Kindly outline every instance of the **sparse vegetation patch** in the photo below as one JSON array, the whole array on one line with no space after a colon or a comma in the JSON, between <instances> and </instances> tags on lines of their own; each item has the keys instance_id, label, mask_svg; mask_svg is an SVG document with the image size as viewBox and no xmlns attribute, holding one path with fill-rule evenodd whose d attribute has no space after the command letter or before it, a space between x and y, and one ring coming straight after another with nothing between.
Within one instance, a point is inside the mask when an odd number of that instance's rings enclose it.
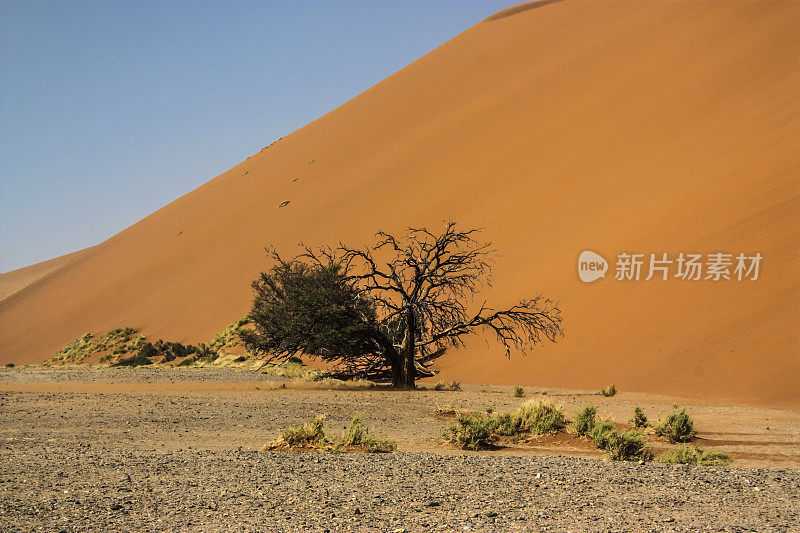
<instances>
[{"instance_id":1,"label":"sparse vegetation patch","mask_svg":"<svg viewBox=\"0 0 800 533\"><path fill-rule=\"evenodd\" d=\"M106 352L112 352L118 354L123 354L133 349L135 342L131 340L131 336L135 333L135 329L128 327L114 329L99 337L95 337L91 333L87 333L69 344L44 362L46 366L57 364L79 364L89 357Z\"/></svg>"},{"instance_id":2,"label":"sparse vegetation patch","mask_svg":"<svg viewBox=\"0 0 800 533\"><path fill-rule=\"evenodd\" d=\"M641 407L636 406L634 410L634 414L630 421L636 428L646 428L649 426L649 422Z\"/></svg>"},{"instance_id":3,"label":"sparse vegetation patch","mask_svg":"<svg viewBox=\"0 0 800 533\"><path fill-rule=\"evenodd\" d=\"M475 412L469 414L459 415L455 424L446 429L444 433L445 440L463 449L476 451L482 449L488 449L493 448L499 437L499 433L497 432L498 422L497 418L488 413Z\"/></svg>"},{"instance_id":4,"label":"sparse vegetation patch","mask_svg":"<svg viewBox=\"0 0 800 533\"><path fill-rule=\"evenodd\" d=\"M716 450L706 451L699 446L692 448L684 445L677 449L664 452L655 460L661 463L684 464L708 466L727 466L733 461L728 454L722 451Z\"/></svg>"},{"instance_id":5,"label":"sparse vegetation patch","mask_svg":"<svg viewBox=\"0 0 800 533\"><path fill-rule=\"evenodd\" d=\"M596 446L601 449L606 449L611 441L611 435L617 430L612 420L601 420L595 423L591 431L590 435Z\"/></svg>"},{"instance_id":6,"label":"sparse vegetation patch","mask_svg":"<svg viewBox=\"0 0 800 533\"><path fill-rule=\"evenodd\" d=\"M544 435L556 433L565 427L566 423L564 411L558 408L551 402L535 402L532 400L523 404L519 409L517 413L521 419L521 426L524 431L528 431L533 435Z\"/></svg>"},{"instance_id":7,"label":"sparse vegetation patch","mask_svg":"<svg viewBox=\"0 0 800 533\"><path fill-rule=\"evenodd\" d=\"M581 411L577 413L573 422L573 428L576 435L583 436L589 436L594 428L596 420L596 410L597 412L596 406L586 405Z\"/></svg>"},{"instance_id":8,"label":"sparse vegetation patch","mask_svg":"<svg viewBox=\"0 0 800 533\"><path fill-rule=\"evenodd\" d=\"M289 360L278 363L268 363L261 367L260 371L265 374L279 376L301 381L320 381L328 377L328 373L310 368L304 365L302 361L298 358L290 358Z\"/></svg>"},{"instance_id":9,"label":"sparse vegetation patch","mask_svg":"<svg viewBox=\"0 0 800 533\"><path fill-rule=\"evenodd\" d=\"M681 411L670 414L666 419L656 426L654 434L665 437L672 443L682 443L689 442L694 439L696 433L693 422L690 416L686 412L684 408Z\"/></svg>"},{"instance_id":10,"label":"sparse vegetation patch","mask_svg":"<svg viewBox=\"0 0 800 533\"><path fill-rule=\"evenodd\" d=\"M360 417L355 417L343 435L331 440L327 438L324 429L325 416L317 416L313 421L285 430L280 438L268 443L263 447L261 451L315 449L328 452L359 451L370 453L389 453L395 451L397 447L396 442L381 436L370 433Z\"/></svg>"},{"instance_id":11,"label":"sparse vegetation patch","mask_svg":"<svg viewBox=\"0 0 800 533\"><path fill-rule=\"evenodd\" d=\"M599 393L601 395L605 397L610 397L614 396L617 392L616 388L614 384L612 384L607 387L601 389Z\"/></svg>"},{"instance_id":12,"label":"sparse vegetation patch","mask_svg":"<svg viewBox=\"0 0 800 533\"><path fill-rule=\"evenodd\" d=\"M460 391L461 387L460 383L456 381L451 381L449 382L437 381L433 388L434 391Z\"/></svg>"},{"instance_id":13,"label":"sparse vegetation patch","mask_svg":"<svg viewBox=\"0 0 800 533\"><path fill-rule=\"evenodd\" d=\"M459 415L455 423L446 429L443 434L445 441L467 450L492 449L499 440L505 440L516 442L525 437L544 435L556 433L563 428L566 422L562 410L549 403L529 401L521 406L517 411L510 413L501 413L495 414L491 408L483 412L474 412Z\"/></svg>"},{"instance_id":14,"label":"sparse vegetation patch","mask_svg":"<svg viewBox=\"0 0 800 533\"><path fill-rule=\"evenodd\" d=\"M638 432L634 430L619 433L615 431L608 432L605 448L604 448L610 459L614 461L626 461L643 460L647 461L652 460L653 456L652 452L645 447L645 443Z\"/></svg>"}]
</instances>

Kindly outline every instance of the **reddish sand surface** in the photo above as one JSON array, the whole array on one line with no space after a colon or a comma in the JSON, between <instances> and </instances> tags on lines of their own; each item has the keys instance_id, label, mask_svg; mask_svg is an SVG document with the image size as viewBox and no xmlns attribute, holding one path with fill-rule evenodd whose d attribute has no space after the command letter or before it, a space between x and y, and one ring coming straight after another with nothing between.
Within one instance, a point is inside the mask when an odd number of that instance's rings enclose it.
<instances>
[{"instance_id":1,"label":"reddish sand surface","mask_svg":"<svg viewBox=\"0 0 800 533\"><path fill-rule=\"evenodd\" d=\"M800 405L800 290L798 276L800 229L800 2L600 2L568 0L515 7L490 17L328 114L288 136L94 248L77 261L55 271L0 302L0 362L38 363L82 333L132 325L151 337L197 343L248 312L251 281L267 264L263 246L273 244L286 255L295 251L297 241L367 243L378 228L397 233L410 225L438 225L446 218L486 229L485 235L504 254L497 262L493 287L484 296L500 306L537 291L561 300L567 333L561 342L506 360L500 348L479 338L440 360L441 376L473 383L521 384L592 389L614 382L621 390L796 408ZM764 260L758 281L615 281L612 276L588 285L577 279L577 256L588 248L613 261L618 253L762 253Z\"/></svg>"},{"instance_id":2,"label":"reddish sand surface","mask_svg":"<svg viewBox=\"0 0 800 533\"><path fill-rule=\"evenodd\" d=\"M0 273L0 302L17 292L81 258L89 252L91 248L82 250L5 273Z\"/></svg>"}]
</instances>

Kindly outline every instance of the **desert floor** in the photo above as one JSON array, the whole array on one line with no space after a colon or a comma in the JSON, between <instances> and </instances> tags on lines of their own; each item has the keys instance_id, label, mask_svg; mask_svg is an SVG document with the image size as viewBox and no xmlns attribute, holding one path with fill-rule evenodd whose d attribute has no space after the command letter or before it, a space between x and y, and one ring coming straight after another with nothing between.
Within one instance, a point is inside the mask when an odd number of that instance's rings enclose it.
<instances>
[{"instance_id":1,"label":"desert floor","mask_svg":"<svg viewBox=\"0 0 800 533\"><path fill-rule=\"evenodd\" d=\"M511 387L466 385L458 392L366 390L338 390L235 369L130 368L126 369L26 367L0 370L0 525L10 531L135 530L383 531L636 530L798 530L800 521L800 413L794 411L700 404L683 399L622 392L609 399L587 391L528 389L526 399L512 398ZM512 410L524 400L541 397L563 405L569 416L587 403L598 405L598 415L623 424L640 404L653 422L681 405L693 416L702 445L728 451L735 460L731 467L720 468L610 462L590 444L568 435L495 451L461 452L439 442L439 435L451 420L436 413L437 407L451 406L461 410ZM258 452L259 447L286 428L308 420L324 413L328 433L339 433L354 415L361 415L370 428L398 441L399 452L385 455Z\"/></svg>"}]
</instances>

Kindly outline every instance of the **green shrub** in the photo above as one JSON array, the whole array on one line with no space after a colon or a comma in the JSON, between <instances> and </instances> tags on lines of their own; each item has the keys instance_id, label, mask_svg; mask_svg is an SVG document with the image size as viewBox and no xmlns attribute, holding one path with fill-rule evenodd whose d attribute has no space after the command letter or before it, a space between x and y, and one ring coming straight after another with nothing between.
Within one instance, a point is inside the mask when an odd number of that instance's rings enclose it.
<instances>
[{"instance_id":1,"label":"green shrub","mask_svg":"<svg viewBox=\"0 0 800 533\"><path fill-rule=\"evenodd\" d=\"M616 388L614 384L612 384L605 388L602 388L599 393L603 396L606 397L610 397L614 396L617 392Z\"/></svg>"},{"instance_id":2,"label":"green shrub","mask_svg":"<svg viewBox=\"0 0 800 533\"><path fill-rule=\"evenodd\" d=\"M652 452L645 448L645 444L638 432L632 430L621 433L614 431L607 432L607 443L604 447L610 459L617 461L652 460Z\"/></svg>"},{"instance_id":3,"label":"green shrub","mask_svg":"<svg viewBox=\"0 0 800 533\"><path fill-rule=\"evenodd\" d=\"M459 382L455 381L448 382L438 381L433 388L434 391L460 391L461 387Z\"/></svg>"},{"instance_id":4,"label":"green shrub","mask_svg":"<svg viewBox=\"0 0 800 533\"><path fill-rule=\"evenodd\" d=\"M360 417L355 417L343 435L331 442L327 439L324 430L324 416L317 416L314 421L298 426L293 427L284 431L281 438L266 444L262 449L267 450L301 448L315 448L330 452L342 452L345 447L352 448L359 448L368 453L389 453L396 450L397 446L395 441L370 433Z\"/></svg>"},{"instance_id":5,"label":"green shrub","mask_svg":"<svg viewBox=\"0 0 800 533\"><path fill-rule=\"evenodd\" d=\"M710 466L727 466L733 461L728 454L724 452L715 450L707 451L698 446L693 449L685 445L677 449L666 451L659 456L656 461L662 463L684 464Z\"/></svg>"},{"instance_id":6,"label":"green shrub","mask_svg":"<svg viewBox=\"0 0 800 533\"><path fill-rule=\"evenodd\" d=\"M152 364L152 361L147 357L139 352L126 358L122 358L117 362L111 365L113 367L134 367L148 365Z\"/></svg>"},{"instance_id":7,"label":"green shrub","mask_svg":"<svg viewBox=\"0 0 800 533\"><path fill-rule=\"evenodd\" d=\"M602 449L606 449L609 444L611 436L616 431L614 423L609 420L600 420L594 424L590 434L596 446Z\"/></svg>"},{"instance_id":8,"label":"green shrub","mask_svg":"<svg viewBox=\"0 0 800 533\"><path fill-rule=\"evenodd\" d=\"M685 408L679 412L675 412L671 414L654 429L657 435L666 437L670 442L674 443L678 442L681 443L690 441L694 438L696 433L694 428L693 421L690 416L686 413Z\"/></svg>"},{"instance_id":9,"label":"green shrub","mask_svg":"<svg viewBox=\"0 0 800 533\"><path fill-rule=\"evenodd\" d=\"M518 408L517 413L521 420L521 430L528 431L533 435L543 435L555 433L562 429L566 425L566 420L563 411L550 402L538 402L528 401Z\"/></svg>"},{"instance_id":10,"label":"green shrub","mask_svg":"<svg viewBox=\"0 0 800 533\"><path fill-rule=\"evenodd\" d=\"M232 349L244 346L243 336L249 331L251 324L246 317L240 319L229 325L220 332L215 334L206 344L210 350L219 353L222 355L228 354Z\"/></svg>"},{"instance_id":11,"label":"green shrub","mask_svg":"<svg viewBox=\"0 0 800 533\"><path fill-rule=\"evenodd\" d=\"M199 348L191 345L185 346L178 343L164 343L160 348L160 353L163 353L165 358L172 358L170 360L180 357L186 357L177 366L187 366L213 363L220 357L219 353L213 350L206 345L201 344Z\"/></svg>"},{"instance_id":12,"label":"green shrub","mask_svg":"<svg viewBox=\"0 0 800 533\"><path fill-rule=\"evenodd\" d=\"M586 405L581 412L576 413L575 419L573 423L573 427L577 435L582 436L589 436L591 433L595 425L597 408L594 406Z\"/></svg>"},{"instance_id":13,"label":"green shrub","mask_svg":"<svg viewBox=\"0 0 800 533\"><path fill-rule=\"evenodd\" d=\"M643 411L641 407L636 406L634 410L634 414L630 421L636 428L645 428L649 426L649 422Z\"/></svg>"},{"instance_id":14,"label":"green shrub","mask_svg":"<svg viewBox=\"0 0 800 533\"><path fill-rule=\"evenodd\" d=\"M397 447L397 443L393 440L379 436L374 435L370 433L367 433L362 440L361 446L364 451L368 453L390 453L396 451Z\"/></svg>"},{"instance_id":15,"label":"green shrub","mask_svg":"<svg viewBox=\"0 0 800 533\"><path fill-rule=\"evenodd\" d=\"M515 397L520 398L525 396L525 391L523 387L519 386L515 386L514 388L513 395Z\"/></svg>"},{"instance_id":16,"label":"green shrub","mask_svg":"<svg viewBox=\"0 0 800 533\"><path fill-rule=\"evenodd\" d=\"M463 449L470 450L478 450L492 447L497 440L497 422L495 418L488 414L477 412L458 416L456 423L447 428L444 433L445 439Z\"/></svg>"},{"instance_id":17,"label":"green shrub","mask_svg":"<svg viewBox=\"0 0 800 533\"><path fill-rule=\"evenodd\" d=\"M342 446L355 447L361 447L365 452L372 453L389 453L395 451L397 447L396 442L387 438L370 433L360 417L355 417L344 435L338 439L334 445L334 448L337 452Z\"/></svg>"},{"instance_id":18,"label":"green shrub","mask_svg":"<svg viewBox=\"0 0 800 533\"><path fill-rule=\"evenodd\" d=\"M325 442L324 423L325 417L321 415L316 417L312 422L290 428L284 431L282 435L282 439L285 444L290 447L317 447Z\"/></svg>"},{"instance_id":19,"label":"green shrub","mask_svg":"<svg viewBox=\"0 0 800 533\"><path fill-rule=\"evenodd\" d=\"M517 436L520 432L522 421L521 417L517 414L502 413L494 416L495 426L494 430L497 435L504 436Z\"/></svg>"},{"instance_id":20,"label":"green shrub","mask_svg":"<svg viewBox=\"0 0 800 533\"><path fill-rule=\"evenodd\" d=\"M361 444L363 439L367 432L364 423L360 417L355 417L344 435L338 440L342 445L349 446L356 446Z\"/></svg>"}]
</instances>

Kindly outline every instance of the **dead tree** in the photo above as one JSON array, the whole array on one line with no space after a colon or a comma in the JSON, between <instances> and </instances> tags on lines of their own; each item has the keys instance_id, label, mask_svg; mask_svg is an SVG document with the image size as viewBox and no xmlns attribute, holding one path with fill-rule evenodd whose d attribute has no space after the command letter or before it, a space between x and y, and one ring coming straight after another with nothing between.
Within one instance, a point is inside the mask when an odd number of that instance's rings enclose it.
<instances>
[{"instance_id":1,"label":"dead tree","mask_svg":"<svg viewBox=\"0 0 800 533\"><path fill-rule=\"evenodd\" d=\"M370 331L368 344L362 337L357 345L373 347L356 354L335 354L350 370L369 369L374 373L390 372L394 386L414 388L419 369L424 369L450 347L463 345L464 337L482 330L490 331L504 348L508 358L514 349L522 352L547 340L555 342L563 334L561 313L557 303L541 296L524 299L508 308L496 309L485 304L470 307L481 288L490 284L492 272L492 260L495 253L490 244L476 241L480 229L460 230L455 222L448 222L441 233L436 234L425 228L411 228L400 238L381 231L376 234L377 242L370 247L354 248L340 243L336 248L305 249L293 262L309 265L312 272L335 268L342 283L351 289L350 296L362 304L350 306L363 310L363 303L368 302L369 312L361 312L363 316L373 317L353 329L361 334ZM315 345L318 355L325 352L323 345Z\"/></svg>"}]
</instances>

